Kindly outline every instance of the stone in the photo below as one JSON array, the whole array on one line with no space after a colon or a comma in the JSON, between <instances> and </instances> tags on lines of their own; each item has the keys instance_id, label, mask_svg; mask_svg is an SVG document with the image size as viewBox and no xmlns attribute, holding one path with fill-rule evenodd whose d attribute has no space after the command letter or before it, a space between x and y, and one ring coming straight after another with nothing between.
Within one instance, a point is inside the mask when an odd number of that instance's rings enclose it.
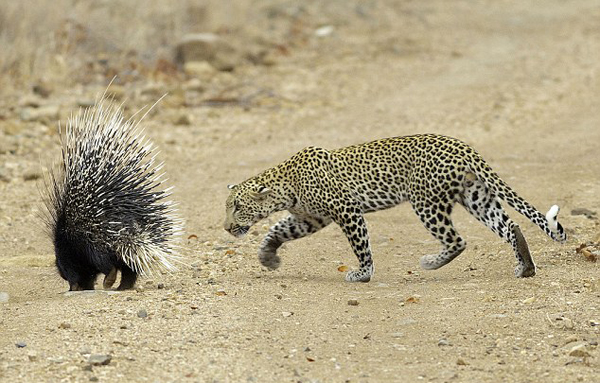
<instances>
[{"instance_id":1,"label":"stone","mask_svg":"<svg viewBox=\"0 0 600 383\"><path fill-rule=\"evenodd\" d=\"M208 79L215 75L217 71L211 64L206 61L190 61L192 62L187 62L183 64L183 69L185 74L191 77L197 77L203 79Z\"/></svg>"},{"instance_id":2,"label":"stone","mask_svg":"<svg viewBox=\"0 0 600 383\"><path fill-rule=\"evenodd\" d=\"M137 316L140 318L146 318L148 315L147 311L144 309L142 309L137 312Z\"/></svg>"},{"instance_id":3,"label":"stone","mask_svg":"<svg viewBox=\"0 0 600 383\"><path fill-rule=\"evenodd\" d=\"M9 300L9 294L5 292L0 292L0 303L7 303Z\"/></svg>"},{"instance_id":4,"label":"stone","mask_svg":"<svg viewBox=\"0 0 600 383\"><path fill-rule=\"evenodd\" d=\"M443 338L438 341L437 345L441 347L444 346L451 346L451 344L447 339Z\"/></svg>"},{"instance_id":5,"label":"stone","mask_svg":"<svg viewBox=\"0 0 600 383\"><path fill-rule=\"evenodd\" d=\"M584 208L576 208L571 210L571 215L577 216L575 215L582 215L589 219L594 219L597 213L597 212Z\"/></svg>"},{"instance_id":6,"label":"stone","mask_svg":"<svg viewBox=\"0 0 600 383\"><path fill-rule=\"evenodd\" d=\"M325 25L327 26L323 26L315 30L315 32L314 32L317 37L326 37L330 35L334 32L335 29L334 26L330 25Z\"/></svg>"},{"instance_id":7,"label":"stone","mask_svg":"<svg viewBox=\"0 0 600 383\"><path fill-rule=\"evenodd\" d=\"M192 62L207 62L219 71L232 71L240 62L241 56L231 44L223 38L213 33L198 33L185 35L176 46L176 61L181 64Z\"/></svg>"},{"instance_id":8,"label":"stone","mask_svg":"<svg viewBox=\"0 0 600 383\"><path fill-rule=\"evenodd\" d=\"M108 365L112 359L112 356L109 354L91 354L88 358L88 364L96 366L104 365Z\"/></svg>"},{"instance_id":9,"label":"stone","mask_svg":"<svg viewBox=\"0 0 600 383\"><path fill-rule=\"evenodd\" d=\"M38 108L28 107L21 109L20 115L21 121L31 121L54 122L59 120L60 109L58 105L46 105Z\"/></svg>"},{"instance_id":10,"label":"stone","mask_svg":"<svg viewBox=\"0 0 600 383\"><path fill-rule=\"evenodd\" d=\"M586 358L584 357L590 357L591 355L587 350L587 343L583 342L580 342L582 343L576 345L571 348L569 352L569 356Z\"/></svg>"},{"instance_id":11,"label":"stone","mask_svg":"<svg viewBox=\"0 0 600 383\"><path fill-rule=\"evenodd\" d=\"M27 344L23 341L19 341L15 343L16 347L19 348L23 348L27 346Z\"/></svg>"},{"instance_id":12,"label":"stone","mask_svg":"<svg viewBox=\"0 0 600 383\"><path fill-rule=\"evenodd\" d=\"M40 171L35 169L29 169L31 170L27 170L23 175L23 179L26 181L34 181L40 179L42 175Z\"/></svg>"},{"instance_id":13,"label":"stone","mask_svg":"<svg viewBox=\"0 0 600 383\"><path fill-rule=\"evenodd\" d=\"M358 300L354 299L350 299L349 301L348 299L348 305L353 306L358 306L359 304Z\"/></svg>"}]
</instances>

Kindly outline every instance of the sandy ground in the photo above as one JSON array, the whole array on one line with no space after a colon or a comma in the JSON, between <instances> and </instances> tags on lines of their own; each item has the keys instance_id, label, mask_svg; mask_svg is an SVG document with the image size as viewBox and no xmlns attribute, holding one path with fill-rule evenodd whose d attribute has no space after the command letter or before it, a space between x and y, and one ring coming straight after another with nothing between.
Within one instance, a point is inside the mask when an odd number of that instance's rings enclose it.
<instances>
[{"instance_id":1,"label":"sandy ground","mask_svg":"<svg viewBox=\"0 0 600 383\"><path fill-rule=\"evenodd\" d=\"M0 290L9 301L0 304L0 381L310 382L595 382L600 374L600 276L598 266L574 251L582 243L600 240L598 218L571 214L574 208L600 212L600 1L523 1L439 2L403 2L383 8L349 9L328 37L312 37L269 67L245 65L231 74L219 75L218 83L257 96L244 105L172 107L168 97L146 121L147 132L159 146L186 224L182 255L190 266L173 275L158 275L140 280L135 291L64 294L68 287L53 268L53 250L40 222L39 169L58 153L56 135L42 127L11 133L5 126L0 159L5 174L0 183ZM274 273L261 268L255 256L259 241L280 214L259 223L245 239L237 240L222 230L227 184L241 181L311 145L334 148L378 138L430 131L457 137L473 145L517 192L544 212L554 203L561 205L560 221L571 237L564 246L553 242L523 217L511 210L511 217L521 225L539 270L534 278L518 279L513 276L515 261L510 248L460 208L454 213L455 223L470 245L458 259L438 271L419 270L418 257L439 250L408 205L367 216L377 272L369 284L348 284L337 267L357 263L339 228L333 225L308 238L287 244L281 251L283 265ZM185 113L192 124L173 124L176 113ZM93 96L100 88L85 88L82 93ZM90 357L99 358L105 365L90 365Z\"/></svg>"}]
</instances>

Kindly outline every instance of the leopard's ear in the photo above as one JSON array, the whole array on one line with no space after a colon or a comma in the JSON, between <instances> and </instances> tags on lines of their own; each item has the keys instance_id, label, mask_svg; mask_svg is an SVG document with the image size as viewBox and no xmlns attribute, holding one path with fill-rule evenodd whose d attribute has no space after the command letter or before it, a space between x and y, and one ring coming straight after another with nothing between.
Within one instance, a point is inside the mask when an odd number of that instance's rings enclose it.
<instances>
[{"instance_id":1,"label":"leopard's ear","mask_svg":"<svg viewBox=\"0 0 600 383\"><path fill-rule=\"evenodd\" d=\"M267 187L260 185L257 190L258 191L254 191L250 192L250 195L254 200L259 201L263 201L270 193L271 195L272 190Z\"/></svg>"},{"instance_id":2,"label":"leopard's ear","mask_svg":"<svg viewBox=\"0 0 600 383\"><path fill-rule=\"evenodd\" d=\"M227 186L229 190L230 190L234 189L237 185L235 184L228 184Z\"/></svg>"}]
</instances>

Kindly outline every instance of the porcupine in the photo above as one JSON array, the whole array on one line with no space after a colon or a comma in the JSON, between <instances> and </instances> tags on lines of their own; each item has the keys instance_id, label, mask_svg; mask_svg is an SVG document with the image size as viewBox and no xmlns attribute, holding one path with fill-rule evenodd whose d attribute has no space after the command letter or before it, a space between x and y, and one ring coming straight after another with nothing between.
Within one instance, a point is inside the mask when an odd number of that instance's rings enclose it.
<instances>
[{"instance_id":1,"label":"porcupine","mask_svg":"<svg viewBox=\"0 0 600 383\"><path fill-rule=\"evenodd\" d=\"M156 161L155 146L143 136L139 124L145 115L136 122L131 119L125 120L121 106L111 105L103 95L96 104L79 112L68 120L64 136L61 131L62 159L48 175L44 198L48 213L47 222L54 245L56 264L60 276L68 282L71 290L93 290L96 278L101 272L105 275L104 288L111 288L116 279L117 269L122 273L118 290L130 289L135 285L138 275L144 275L158 269L171 271L175 269L174 263L179 257L177 253L177 239L182 229L182 221L177 215L175 204L170 200L171 188L160 189L164 181L163 164Z\"/></svg>"}]
</instances>

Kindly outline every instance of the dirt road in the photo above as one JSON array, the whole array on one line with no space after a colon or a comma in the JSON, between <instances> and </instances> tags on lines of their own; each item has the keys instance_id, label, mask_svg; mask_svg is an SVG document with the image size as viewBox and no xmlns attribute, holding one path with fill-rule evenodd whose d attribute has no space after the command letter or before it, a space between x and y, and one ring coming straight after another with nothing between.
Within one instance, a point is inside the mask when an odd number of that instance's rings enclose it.
<instances>
[{"instance_id":1,"label":"dirt road","mask_svg":"<svg viewBox=\"0 0 600 383\"><path fill-rule=\"evenodd\" d=\"M305 44L278 58L275 66L244 66L218 80L258 96L250 105L171 107L168 101L146 120L146 132L158 144L186 224L183 256L190 266L173 275L160 275L140 280L136 291L65 294L68 285L55 273L52 248L37 217L41 208L35 175L43 161L59 153L55 136L40 128L11 137L6 130L1 138L16 149L0 151L0 162L9 175L0 180L0 290L9 301L0 304L0 381L306 382L595 382L600 374L600 276L598 266L574 251L582 242L600 241L597 215L572 215L574 208L600 213L600 2L596 1L441 1L369 2L362 8L334 3L341 11L325 14L334 31L322 37L311 34ZM456 225L468 242L467 250L452 263L437 271L420 270L418 257L438 251L438 243L428 234L408 205L367 216L376 268L375 278L368 284L348 284L337 267L357 265L349 246L338 227L333 225L308 238L290 243L281 250L283 265L274 273L261 268L255 256L259 241L280 214L259 223L245 239L237 240L222 230L227 184L239 182L283 160L309 144L333 148L384 137L427 132L455 136L473 145L517 192L544 212L554 203L562 207L559 219L570 236L565 246L553 242L517 212L508 213L521 226L538 267L538 275L527 279L514 278L515 261L511 248L459 207L454 214ZM191 124L173 124L176 113L185 113ZM100 358L98 366L90 364L90 355ZM91 96L101 87L84 90Z\"/></svg>"}]
</instances>

